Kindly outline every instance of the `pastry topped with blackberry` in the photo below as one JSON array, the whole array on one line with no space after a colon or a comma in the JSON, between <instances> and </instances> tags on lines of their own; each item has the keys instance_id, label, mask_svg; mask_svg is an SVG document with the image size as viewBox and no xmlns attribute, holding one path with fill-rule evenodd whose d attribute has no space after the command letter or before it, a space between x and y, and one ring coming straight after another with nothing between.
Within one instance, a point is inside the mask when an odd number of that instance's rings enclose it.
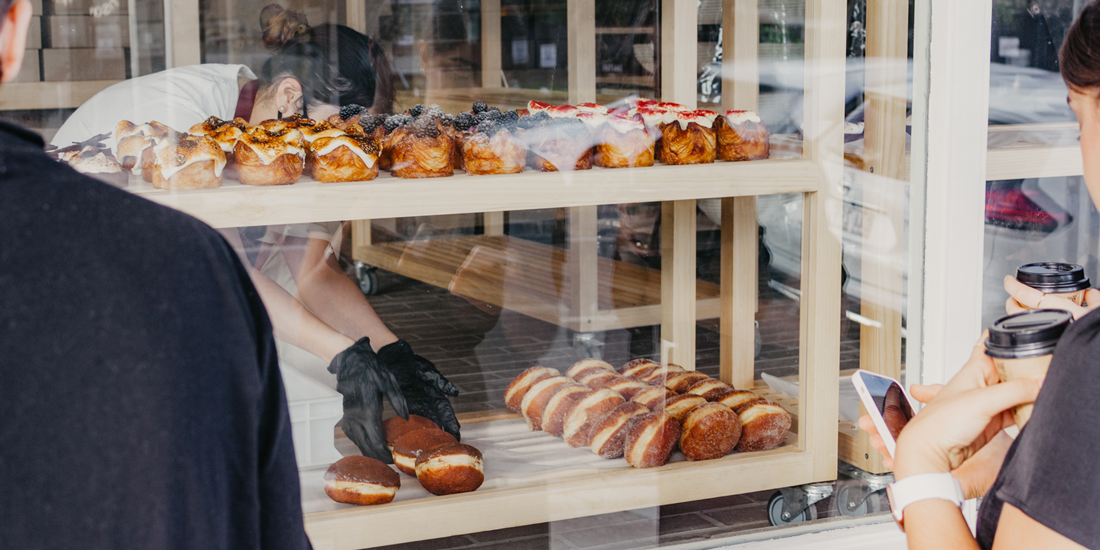
<instances>
[{"instance_id":1,"label":"pastry topped with blackberry","mask_svg":"<svg viewBox=\"0 0 1100 550\"><path fill-rule=\"evenodd\" d=\"M526 164L526 145L514 135L518 128L519 114L515 111L502 112L496 109L488 109L476 115L477 126L469 128L463 140L462 151L462 164L466 171L474 175L512 174L521 172Z\"/></svg>"},{"instance_id":2,"label":"pastry topped with blackberry","mask_svg":"<svg viewBox=\"0 0 1100 550\"><path fill-rule=\"evenodd\" d=\"M445 177L453 175L453 156L454 140L441 123L443 119L443 113L436 105L434 109L427 109L418 117L414 118L410 115L397 115L406 117L395 122L404 124L393 129L388 138L391 147L392 165L391 171L396 176L403 178L418 178ZM395 117L390 117L385 124L388 128Z\"/></svg>"},{"instance_id":3,"label":"pastry topped with blackberry","mask_svg":"<svg viewBox=\"0 0 1100 550\"><path fill-rule=\"evenodd\" d=\"M592 167L593 157L594 138L587 124L579 118L552 118L543 111L538 114L521 118L518 124L521 138L525 141L528 147L528 161L531 166L541 171L578 170L586 170Z\"/></svg>"}]
</instances>

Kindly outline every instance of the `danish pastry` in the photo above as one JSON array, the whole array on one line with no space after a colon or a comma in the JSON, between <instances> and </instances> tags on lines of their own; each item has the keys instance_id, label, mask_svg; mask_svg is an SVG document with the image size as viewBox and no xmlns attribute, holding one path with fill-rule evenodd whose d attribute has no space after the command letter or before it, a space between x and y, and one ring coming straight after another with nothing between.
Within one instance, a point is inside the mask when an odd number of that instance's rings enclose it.
<instances>
[{"instance_id":1,"label":"danish pastry","mask_svg":"<svg viewBox=\"0 0 1100 550\"><path fill-rule=\"evenodd\" d=\"M723 116L717 117L715 125L717 131L718 149L718 159L733 161L762 160L770 157L770 134L766 126L754 111L731 110L726 112Z\"/></svg>"},{"instance_id":2,"label":"danish pastry","mask_svg":"<svg viewBox=\"0 0 1100 550\"><path fill-rule=\"evenodd\" d=\"M366 136L345 134L334 137L319 137L310 144L310 165L312 178L319 182L366 181L374 179L378 174L378 157L381 152L381 147L375 139Z\"/></svg>"},{"instance_id":3,"label":"danish pastry","mask_svg":"<svg viewBox=\"0 0 1100 550\"><path fill-rule=\"evenodd\" d=\"M712 111L697 110L693 111L680 111L675 113L676 121L662 125L662 142L661 163L675 165L713 163L717 155L717 134L713 124L718 114Z\"/></svg>"},{"instance_id":4,"label":"danish pastry","mask_svg":"<svg viewBox=\"0 0 1100 550\"><path fill-rule=\"evenodd\" d=\"M226 165L226 158L220 147L210 137L182 134L159 141L154 147L156 162L151 170L153 186L159 189L206 189L220 187L222 183L222 172Z\"/></svg>"},{"instance_id":5,"label":"danish pastry","mask_svg":"<svg viewBox=\"0 0 1100 550\"><path fill-rule=\"evenodd\" d=\"M261 186L293 184L298 181L304 170L306 155L306 142L300 131L279 121L265 121L239 137L234 149L234 153L240 184Z\"/></svg>"}]
</instances>

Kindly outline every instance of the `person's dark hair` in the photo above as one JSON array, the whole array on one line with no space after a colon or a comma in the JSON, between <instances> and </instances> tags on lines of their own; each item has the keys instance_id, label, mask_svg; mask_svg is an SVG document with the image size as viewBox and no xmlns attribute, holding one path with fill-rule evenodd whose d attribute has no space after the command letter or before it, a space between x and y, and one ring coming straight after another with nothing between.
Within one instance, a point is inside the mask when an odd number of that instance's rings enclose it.
<instances>
[{"instance_id":1,"label":"person's dark hair","mask_svg":"<svg viewBox=\"0 0 1100 550\"><path fill-rule=\"evenodd\" d=\"M260 89L266 90L283 78L293 75L302 86L307 105L330 104L342 106L356 104L369 108L378 113L391 113L394 96L392 69L388 57L380 43L344 25L326 24L310 27L304 15L293 10L286 10L274 4L265 7L261 14L264 44L274 54L263 66L260 76Z\"/></svg>"},{"instance_id":2,"label":"person's dark hair","mask_svg":"<svg viewBox=\"0 0 1100 550\"><path fill-rule=\"evenodd\" d=\"M1100 0L1094 0L1085 7L1066 35L1059 56L1062 75L1067 85L1078 90L1100 90Z\"/></svg>"}]
</instances>

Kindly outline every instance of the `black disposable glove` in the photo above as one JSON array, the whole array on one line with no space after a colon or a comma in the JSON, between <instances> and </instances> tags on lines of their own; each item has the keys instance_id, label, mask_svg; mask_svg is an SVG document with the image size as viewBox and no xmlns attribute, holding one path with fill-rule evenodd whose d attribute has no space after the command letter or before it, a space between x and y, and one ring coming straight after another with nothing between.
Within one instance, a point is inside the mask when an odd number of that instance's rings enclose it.
<instances>
[{"instance_id":1,"label":"black disposable glove","mask_svg":"<svg viewBox=\"0 0 1100 550\"><path fill-rule=\"evenodd\" d=\"M441 374L430 361L413 353L408 343L402 339L380 348L378 355L394 375L404 395L410 413L429 418L456 438L460 440L460 426L447 396L455 397L459 395L458 389Z\"/></svg>"},{"instance_id":2,"label":"black disposable glove","mask_svg":"<svg viewBox=\"0 0 1100 550\"><path fill-rule=\"evenodd\" d=\"M377 459L387 463L393 463L392 455L388 450L382 426L383 395L388 399L396 412L404 418L408 418L408 407L400 386L393 372L387 368L370 346L369 338L364 337L335 357L328 367L328 371L337 375L337 391L343 395L343 408L344 414L341 425L344 432L365 456Z\"/></svg>"}]
</instances>

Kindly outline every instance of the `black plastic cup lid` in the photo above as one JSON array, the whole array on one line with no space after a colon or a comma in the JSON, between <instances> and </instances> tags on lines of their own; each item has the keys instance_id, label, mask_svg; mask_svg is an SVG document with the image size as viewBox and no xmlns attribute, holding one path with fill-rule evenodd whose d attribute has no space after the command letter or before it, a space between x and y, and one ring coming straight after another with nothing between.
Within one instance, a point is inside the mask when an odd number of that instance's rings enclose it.
<instances>
[{"instance_id":1,"label":"black plastic cup lid","mask_svg":"<svg viewBox=\"0 0 1100 550\"><path fill-rule=\"evenodd\" d=\"M1016 279L1026 285L1046 293L1070 293L1090 288L1090 282L1082 267L1075 264L1051 262L1041 262L1022 265L1017 270Z\"/></svg>"},{"instance_id":2,"label":"black plastic cup lid","mask_svg":"<svg viewBox=\"0 0 1100 550\"><path fill-rule=\"evenodd\" d=\"M1072 315L1067 311L1050 309L1041 309L1010 315L999 319L989 328L989 336L986 341L986 353L989 357L1008 359L1016 359L1043 356L1052 353L1059 339L1072 322Z\"/></svg>"}]
</instances>

